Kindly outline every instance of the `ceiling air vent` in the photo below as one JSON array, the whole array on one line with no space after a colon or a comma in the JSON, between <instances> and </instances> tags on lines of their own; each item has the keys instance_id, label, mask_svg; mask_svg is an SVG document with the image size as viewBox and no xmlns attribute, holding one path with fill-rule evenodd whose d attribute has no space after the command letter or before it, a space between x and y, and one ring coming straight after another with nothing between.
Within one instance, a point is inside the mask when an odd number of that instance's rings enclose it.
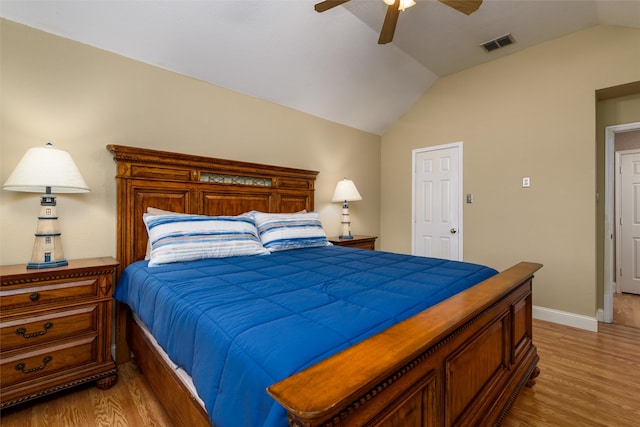
<instances>
[{"instance_id":1,"label":"ceiling air vent","mask_svg":"<svg viewBox=\"0 0 640 427\"><path fill-rule=\"evenodd\" d=\"M511 44L515 42L513 37L510 33L492 40L486 42L481 45L488 53L492 51Z\"/></svg>"}]
</instances>

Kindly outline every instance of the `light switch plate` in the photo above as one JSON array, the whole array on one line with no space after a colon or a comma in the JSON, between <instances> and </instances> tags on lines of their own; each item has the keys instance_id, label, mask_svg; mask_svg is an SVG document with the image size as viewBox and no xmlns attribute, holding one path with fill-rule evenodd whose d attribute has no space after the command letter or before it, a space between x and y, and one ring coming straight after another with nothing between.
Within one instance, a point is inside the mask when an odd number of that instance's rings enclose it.
<instances>
[{"instance_id":1,"label":"light switch plate","mask_svg":"<svg viewBox=\"0 0 640 427\"><path fill-rule=\"evenodd\" d=\"M522 187L525 188L529 188L531 185L530 177L523 177L522 180Z\"/></svg>"}]
</instances>

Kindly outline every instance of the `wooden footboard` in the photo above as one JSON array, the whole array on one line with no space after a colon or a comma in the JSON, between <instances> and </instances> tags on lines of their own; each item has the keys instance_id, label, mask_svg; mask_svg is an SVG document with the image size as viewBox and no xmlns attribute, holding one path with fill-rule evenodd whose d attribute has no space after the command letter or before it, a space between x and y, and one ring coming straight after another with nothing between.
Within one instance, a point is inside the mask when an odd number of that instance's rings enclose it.
<instances>
[{"instance_id":1,"label":"wooden footboard","mask_svg":"<svg viewBox=\"0 0 640 427\"><path fill-rule=\"evenodd\" d=\"M532 342L532 277L541 264L521 263L365 341L269 387L267 391L288 410L288 421L291 426L465 426L484 426L500 424L520 390L538 374L536 349ZM178 379L174 371L166 366L135 322L129 319L128 340L142 372L177 427L192 427L210 425L206 413Z\"/></svg>"},{"instance_id":2,"label":"wooden footboard","mask_svg":"<svg viewBox=\"0 0 640 427\"><path fill-rule=\"evenodd\" d=\"M419 426L492 425L499 424L520 390L536 372L537 354L532 341L532 309L531 290L533 273L542 265L531 263L521 263L496 276L373 337L268 388L268 392L287 409L291 426Z\"/></svg>"}]
</instances>

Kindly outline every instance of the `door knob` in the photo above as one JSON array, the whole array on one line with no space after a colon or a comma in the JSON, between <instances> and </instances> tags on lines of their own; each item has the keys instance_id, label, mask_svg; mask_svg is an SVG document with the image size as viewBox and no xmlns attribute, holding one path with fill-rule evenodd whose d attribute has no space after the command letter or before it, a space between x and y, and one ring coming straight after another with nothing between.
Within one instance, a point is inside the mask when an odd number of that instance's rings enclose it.
<instances>
[{"instance_id":1,"label":"door knob","mask_svg":"<svg viewBox=\"0 0 640 427\"><path fill-rule=\"evenodd\" d=\"M451 234L455 234L457 231L457 229L455 228L451 228L450 231Z\"/></svg>"}]
</instances>

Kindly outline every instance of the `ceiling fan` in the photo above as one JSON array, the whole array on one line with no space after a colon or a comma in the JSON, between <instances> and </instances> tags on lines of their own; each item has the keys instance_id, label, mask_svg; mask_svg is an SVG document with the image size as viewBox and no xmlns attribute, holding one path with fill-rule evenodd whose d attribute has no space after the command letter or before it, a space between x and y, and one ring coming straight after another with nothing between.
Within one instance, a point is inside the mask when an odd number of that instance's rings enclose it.
<instances>
[{"instance_id":1,"label":"ceiling fan","mask_svg":"<svg viewBox=\"0 0 640 427\"><path fill-rule=\"evenodd\" d=\"M384 21L379 38L378 44L385 44L392 41L400 11L404 11L406 7L410 7L416 4L414 0L383 0L388 6ZM482 3L482 0L437 0L467 15L469 15L477 10ZM337 6L350 1L348 0L326 0L316 4L314 7L317 12L323 12Z\"/></svg>"}]
</instances>

